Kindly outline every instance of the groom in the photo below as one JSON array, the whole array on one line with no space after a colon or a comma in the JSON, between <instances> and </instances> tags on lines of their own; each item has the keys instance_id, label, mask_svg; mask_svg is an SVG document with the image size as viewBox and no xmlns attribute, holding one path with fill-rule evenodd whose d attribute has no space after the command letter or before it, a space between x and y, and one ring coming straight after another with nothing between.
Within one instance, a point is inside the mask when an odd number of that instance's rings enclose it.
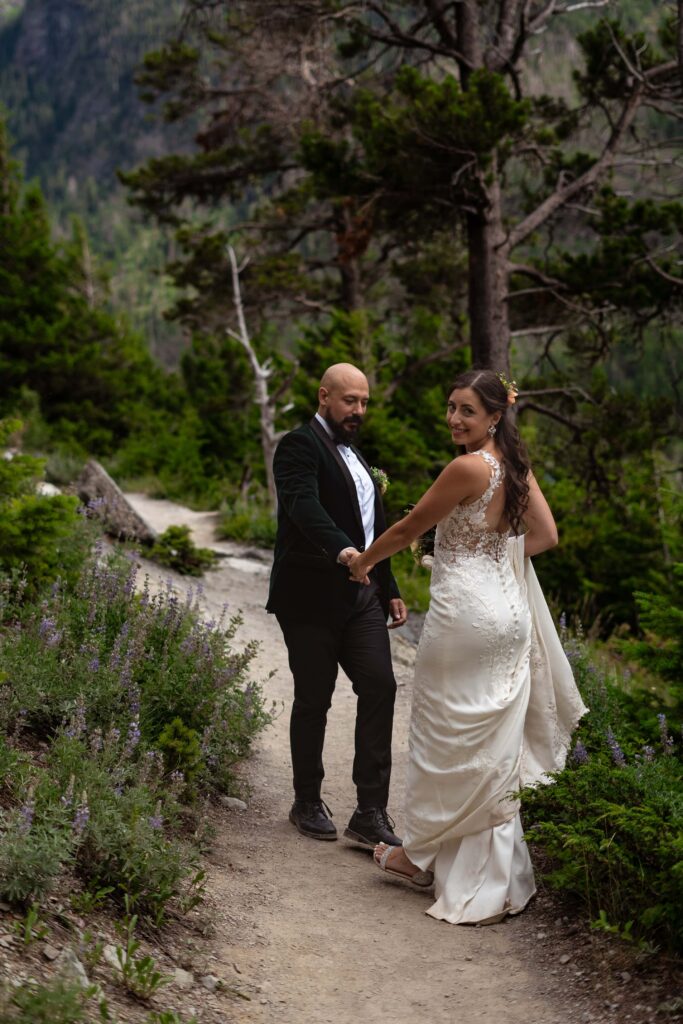
<instances>
[{"instance_id":1,"label":"groom","mask_svg":"<svg viewBox=\"0 0 683 1024\"><path fill-rule=\"evenodd\" d=\"M357 700L353 777L359 803L343 835L363 845L374 847L378 842L401 845L387 812L391 759L391 739L396 683L393 674L386 620L390 614L393 628L403 625L408 615L387 560L374 567L367 587L351 582L345 564L354 553L365 550L386 527L380 492L363 457L353 445L370 400L366 376L352 364L340 363L325 370L318 392L319 410L310 422L284 436L275 454L274 471L279 503L277 535L267 611L275 613L284 636L295 686L290 731L295 799L289 817L301 834L318 840L336 840L337 831L319 794L324 774L322 756L327 716L340 664L351 681Z\"/></svg>"}]
</instances>

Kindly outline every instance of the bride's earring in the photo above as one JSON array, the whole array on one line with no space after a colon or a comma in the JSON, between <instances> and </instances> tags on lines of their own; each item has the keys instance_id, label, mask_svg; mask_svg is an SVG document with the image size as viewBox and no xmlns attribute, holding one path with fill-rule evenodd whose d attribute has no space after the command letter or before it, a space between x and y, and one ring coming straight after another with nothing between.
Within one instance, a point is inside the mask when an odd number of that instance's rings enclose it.
<instances>
[{"instance_id":1,"label":"bride's earring","mask_svg":"<svg viewBox=\"0 0 683 1024\"><path fill-rule=\"evenodd\" d=\"M496 426L492 423L489 427L487 433L488 431L488 435L492 438L495 437L496 431Z\"/></svg>"}]
</instances>

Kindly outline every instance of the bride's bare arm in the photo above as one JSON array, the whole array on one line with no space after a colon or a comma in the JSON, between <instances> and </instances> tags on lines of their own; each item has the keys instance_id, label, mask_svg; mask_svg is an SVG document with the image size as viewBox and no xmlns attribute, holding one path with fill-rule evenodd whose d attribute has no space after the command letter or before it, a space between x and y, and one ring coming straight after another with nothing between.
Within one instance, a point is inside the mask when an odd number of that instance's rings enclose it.
<instances>
[{"instance_id":1,"label":"bride's bare arm","mask_svg":"<svg viewBox=\"0 0 683 1024\"><path fill-rule=\"evenodd\" d=\"M527 530L524 536L524 550L525 556L532 556L556 546L558 542L558 531L551 510L534 476L531 472L528 479L529 485L529 504L524 519Z\"/></svg>"},{"instance_id":2,"label":"bride's bare arm","mask_svg":"<svg viewBox=\"0 0 683 1024\"><path fill-rule=\"evenodd\" d=\"M434 483L422 497L408 515L384 532L365 552L348 562L353 578L361 578L378 562L409 546L411 542L432 527L458 504L468 498L475 497L485 488L489 473L488 468L480 460L460 457L447 465Z\"/></svg>"}]
</instances>

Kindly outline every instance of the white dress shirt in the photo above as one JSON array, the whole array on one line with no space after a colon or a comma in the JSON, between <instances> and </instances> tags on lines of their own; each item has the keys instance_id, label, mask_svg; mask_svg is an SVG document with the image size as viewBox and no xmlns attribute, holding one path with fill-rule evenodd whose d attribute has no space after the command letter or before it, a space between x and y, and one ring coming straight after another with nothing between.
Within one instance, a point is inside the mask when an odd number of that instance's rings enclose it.
<instances>
[{"instance_id":1,"label":"white dress shirt","mask_svg":"<svg viewBox=\"0 0 683 1024\"><path fill-rule=\"evenodd\" d=\"M369 548L374 539L375 497L375 488L373 480L350 446L343 444L337 444L337 449L347 465L355 484L365 537L365 549ZM320 414L316 413L316 418L322 425L329 436L333 437L332 431L328 424Z\"/></svg>"}]
</instances>

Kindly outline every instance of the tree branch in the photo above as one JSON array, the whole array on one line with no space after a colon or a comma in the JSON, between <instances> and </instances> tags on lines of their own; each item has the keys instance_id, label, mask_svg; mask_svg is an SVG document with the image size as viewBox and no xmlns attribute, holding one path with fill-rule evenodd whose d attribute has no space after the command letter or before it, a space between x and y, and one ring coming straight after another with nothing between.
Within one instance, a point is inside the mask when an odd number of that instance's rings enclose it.
<instances>
[{"instance_id":1,"label":"tree branch","mask_svg":"<svg viewBox=\"0 0 683 1024\"><path fill-rule=\"evenodd\" d=\"M668 282L679 287L683 287L683 279L670 274L657 265L651 256L647 255L645 260L650 267L661 277Z\"/></svg>"},{"instance_id":2,"label":"tree branch","mask_svg":"<svg viewBox=\"0 0 683 1024\"><path fill-rule=\"evenodd\" d=\"M523 401L517 403L515 407L518 416L528 409L538 412L560 423L570 429L577 440L580 437L584 428L567 417L551 409L533 402Z\"/></svg>"},{"instance_id":3,"label":"tree branch","mask_svg":"<svg viewBox=\"0 0 683 1024\"><path fill-rule=\"evenodd\" d=\"M601 155L589 169L564 188L559 188L552 193L530 214L512 229L505 244L508 253L535 231L558 210L578 194L593 185L603 172L614 161L619 144L632 123L641 101L643 87L640 82L634 89L623 109L620 117Z\"/></svg>"}]
</instances>

